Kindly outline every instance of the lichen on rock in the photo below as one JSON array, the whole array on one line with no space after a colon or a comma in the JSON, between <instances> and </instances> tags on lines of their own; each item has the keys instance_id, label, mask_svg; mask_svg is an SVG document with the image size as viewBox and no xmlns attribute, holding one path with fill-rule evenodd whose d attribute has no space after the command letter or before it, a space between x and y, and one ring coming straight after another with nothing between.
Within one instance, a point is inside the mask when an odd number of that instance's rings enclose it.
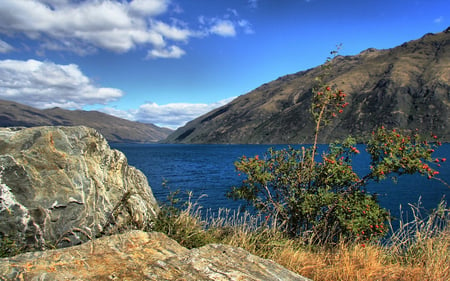
<instances>
[{"instance_id":1,"label":"lichen on rock","mask_svg":"<svg viewBox=\"0 0 450 281\"><path fill-rule=\"evenodd\" d=\"M292 280L303 281L310 280L290 271L272 261L255 256L242 249L220 244L212 244L196 249L188 250L162 233L153 232L149 233L135 230L94 240L84 244L68 248L39 252L32 252L19 255L9 258L0 259L0 275L9 280L159 280L241 280L288 281Z\"/></svg>"}]
</instances>

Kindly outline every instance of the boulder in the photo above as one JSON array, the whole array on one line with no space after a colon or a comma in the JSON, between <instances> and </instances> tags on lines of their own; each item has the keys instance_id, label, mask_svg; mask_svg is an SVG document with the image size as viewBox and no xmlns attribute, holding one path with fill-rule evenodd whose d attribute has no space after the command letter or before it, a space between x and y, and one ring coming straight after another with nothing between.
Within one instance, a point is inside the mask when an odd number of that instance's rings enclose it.
<instances>
[{"instance_id":1,"label":"boulder","mask_svg":"<svg viewBox=\"0 0 450 281\"><path fill-rule=\"evenodd\" d=\"M0 238L23 248L41 249L45 246L60 247L75 245L105 234L113 234L124 229L148 226L159 210L145 175L134 167L128 165L127 160L123 153L111 149L103 136L93 129L82 126L67 127L61 126L50 127L19 128L0 128Z\"/></svg>"},{"instance_id":2,"label":"boulder","mask_svg":"<svg viewBox=\"0 0 450 281\"><path fill-rule=\"evenodd\" d=\"M31 252L8 258L0 259L0 276L8 280L263 280L267 281L274 280L294 280L305 281L309 279L296 274L269 260L263 259L253 255L240 248L217 244L212 244L196 249L188 250L163 234L155 232L150 233L134 230L121 234L103 237L84 244L68 248L38 252Z\"/></svg>"}]
</instances>

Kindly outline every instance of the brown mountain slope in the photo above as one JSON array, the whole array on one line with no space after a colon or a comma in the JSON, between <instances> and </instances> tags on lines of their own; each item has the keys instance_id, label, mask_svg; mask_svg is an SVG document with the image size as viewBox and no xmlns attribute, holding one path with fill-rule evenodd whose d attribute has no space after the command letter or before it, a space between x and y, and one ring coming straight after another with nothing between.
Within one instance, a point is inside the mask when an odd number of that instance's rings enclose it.
<instances>
[{"instance_id":1,"label":"brown mountain slope","mask_svg":"<svg viewBox=\"0 0 450 281\"><path fill-rule=\"evenodd\" d=\"M166 128L161 128L154 125L135 122L119 118L96 111L68 110L57 108L41 110L14 102L0 100L0 127L22 126L26 127L63 125L67 126L84 125L96 129L110 142L135 142L144 143L157 142L166 138L172 131Z\"/></svg>"},{"instance_id":2,"label":"brown mountain slope","mask_svg":"<svg viewBox=\"0 0 450 281\"><path fill-rule=\"evenodd\" d=\"M369 49L355 56L336 57L333 73L327 82L336 85L347 93L350 104L339 119L335 120L320 136L321 141L326 142L344 137L350 134L363 142L375 127L382 125L412 130L417 128L423 132L433 132L450 142L450 28L441 33L426 35L420 39L408 42L393 49L383 50ZM192 121L169 136L166 142L195 143L307 143L312 141L314 122L310 112L310 108L313 83L321 68L317 67L312 69L285 76L264 85L245 95L240 96L228 104L204 115Z\"/></svg>"}]
</instances>

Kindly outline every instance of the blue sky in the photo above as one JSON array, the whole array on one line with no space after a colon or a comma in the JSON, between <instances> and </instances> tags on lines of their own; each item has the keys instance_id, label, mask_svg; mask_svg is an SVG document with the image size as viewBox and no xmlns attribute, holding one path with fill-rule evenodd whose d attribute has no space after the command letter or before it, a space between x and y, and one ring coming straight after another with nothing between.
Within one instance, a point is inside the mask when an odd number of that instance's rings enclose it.
<instances>
[{"instance_id":1,"label":"blue sky","mask_svg":"<svg viewBox=\"0 0 450 281\"><path fill-rule=\"evenodd\" d=\"M315 0L104 0L0 0L0 99L12 100L39 108L61 107L68 109L97 110L131 120L152 123L174 129L199 116L231 100L281 76L314 67L323 63L331 50L342 43L341 55L354 55L370 47L381 49L391 48L429 33L441 32L450 26L450 2L446 0L345 0L339 1Z\"/></svg>"}]
</instances>

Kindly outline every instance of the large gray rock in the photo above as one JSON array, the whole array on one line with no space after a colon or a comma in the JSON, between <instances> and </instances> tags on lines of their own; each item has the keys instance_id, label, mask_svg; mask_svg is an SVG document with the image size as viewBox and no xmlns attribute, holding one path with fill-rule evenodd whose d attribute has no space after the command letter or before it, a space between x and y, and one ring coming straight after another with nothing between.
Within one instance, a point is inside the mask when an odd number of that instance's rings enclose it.
<instances>
[{"instance_id":1,"label":"large gray rock","mask_svg":"<svg viewBox=\"0 0 450 281\"><path fill-rule=\"evenodd\" d=\"M25 253L11 258L0 259L0 275L9 280L242 280L287 281L292 280L307 281L308 279L296 274L269 260L263 259L253 255L242 249L224 245L212 244L196 249L188 250L163 234L154 232L131 231L123 234L100 238L78 246L50 251Z\"/></svg>"},{"instance_id":2,"label":"large gray rock","mask_svg":"<svg viewBox=\"0 0 450 281\"><path fill-rule=\"evenodd\" d=\"M60 247L74 245L104 234L110 234L129 227L144 227L157 215L159 209L145 176L142 172L127 164L127 160L123 153L111 149L103 136L93 129L81 126L65 127L37 127L25 129L15 128L0 128L0 238L14 241L17 245L32 248L41 248L45 245Z\"/></svg>"}]
</instances>

